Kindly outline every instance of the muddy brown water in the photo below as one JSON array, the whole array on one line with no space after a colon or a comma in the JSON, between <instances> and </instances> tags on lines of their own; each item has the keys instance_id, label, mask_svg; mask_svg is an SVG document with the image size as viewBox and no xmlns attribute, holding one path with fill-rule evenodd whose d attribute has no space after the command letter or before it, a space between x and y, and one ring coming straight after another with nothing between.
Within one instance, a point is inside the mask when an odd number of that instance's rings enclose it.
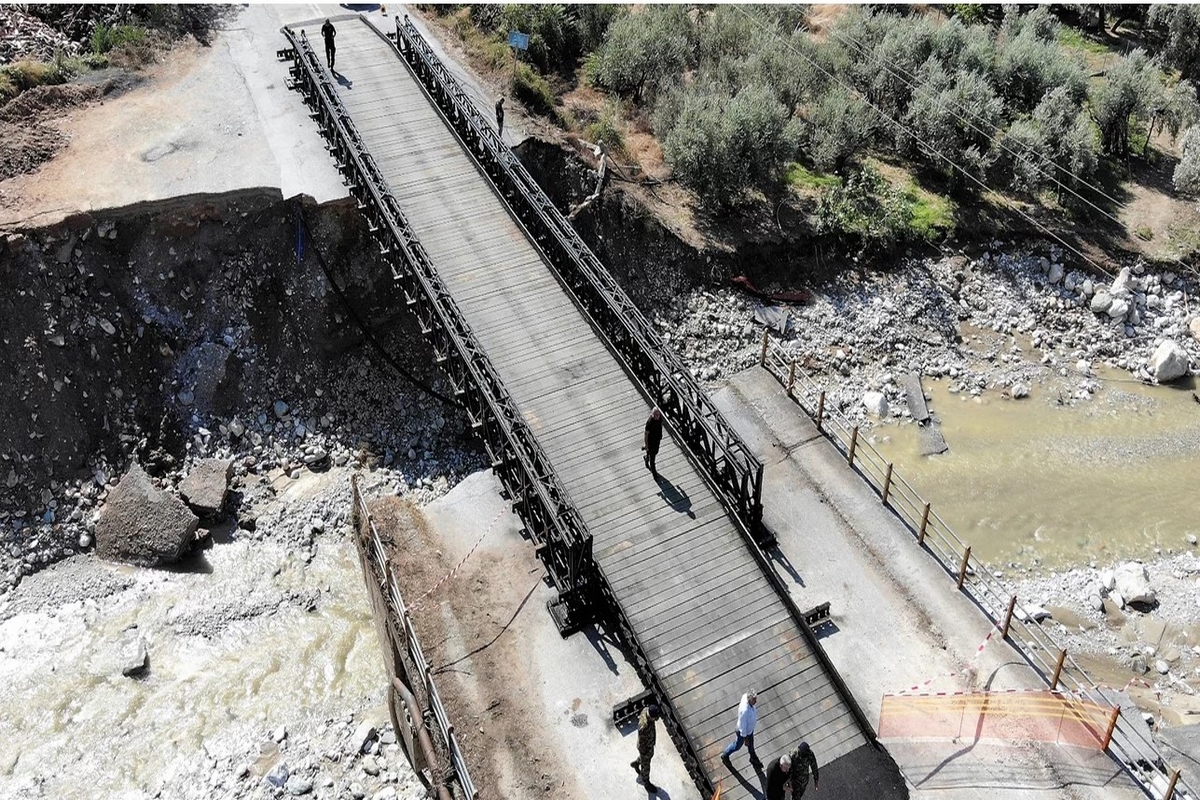
<instances>
[{"instance_id":1,"label":"muddy brown water","mask_svg":"<svg viewBox=\"0 0 1200 800\"><path fill-rule=\"evenodd\" d=\"M1193 397L1194 381L1168 387L1146 386L1115 370L1096 370L1102 387L1091 400L1071 406L1058 403L1060 389L1054 385L1034 386L1031 398L1014 402L991 390L978 398L949 392L950 381L925 381L926 392L950 448L946 454L926 458L918 454L918 428L912 424L887 424L874 431L875 444L953 530L986 562L1063 567L1153 555L1153 548L1188 549L1188 534L1200 535L1200 505L1196 502L1200 478L1200 406ZM1079 376L1073 376L1060 387L1064 396L1077 386Z\"/></svg>"}]
</instances>

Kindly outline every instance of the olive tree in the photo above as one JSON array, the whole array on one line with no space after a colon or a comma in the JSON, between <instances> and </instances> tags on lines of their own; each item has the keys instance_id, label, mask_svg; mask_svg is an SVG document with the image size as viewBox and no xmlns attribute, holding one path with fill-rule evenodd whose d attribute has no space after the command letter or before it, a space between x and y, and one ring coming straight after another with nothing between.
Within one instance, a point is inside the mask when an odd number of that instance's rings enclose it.
<instances>
[{"instance_id":1,"label":"olive tree","mask_svg":"<svg viewBox=\"0 0 1200 800\"><path fill-rule=\"evenodd\" d=\"M870 144L878 124L878 114L860 98L841 87L835 87L824 95L813 109L804 132L805 150L817 169L843 174L857 156Z\"/></svg>"},{"instance_id":2,"label":"olive tree","mask_svg":"<svg viewBox=\"0 0 1200 800\"><path fill-rule=\"evenodd\" d=\"M609 26L603 44L594 52L590 67L593 80L597 85L638 101L677 81L689 62L691 22L684 7L676 5L647 5L641 11L620 18Z\"/></svg>"},{"instance_id":3,"label":"olive tree","mask_svg":"<svg viewBox=\"0 0 1200 800\"><path fill-rule=\"evenodd\" d=\"M1200 196L1200 125L1194 125L1185 132L1182 139L1182 156L1173 173L1173 184L1176 191L1182 194Z\"/></svg>"},{"instance_id":4,"label":"olive tree","mask_svg":"<svg viewBox=\"0 0 1200 800\"><path fill-rule=\"evenodd\" d=\"M1101 134L1102 149L1106 154L1126 158L1130 153L1130 128L1137 119L1147 121L1162 102L1162 90L1157 67L1145 51L1139 48L1117 62L1108 73L1108 79L1094 94L1092 100L1093 113Z\"/></svg>"},{"instance_id":5,"label":"olive tree","mask_svg":"<svg viewBox=\"0 0 1200 800\"><path fill-rule=\"evenodd\" d=\"M1200 80L1200 6L1184 4L1162 4L1150 6L1148 18L1150 24L1161 31L1164 40L1161 54L1166 64L1178 69L1183 76L1192 80Z\"/></svg>"},{"instance_id":6,"label":"olive tree","mask_svg":"<svg viewBox=\"0 0 1200 800\"><path fill-rule=\"evenodd\" d=\"M656 114L656 129L663 144L664 155L678 180L696 191L705 204L725 206L739 198L745 190L773 179L779 174L783 164L794 156L796 148L796 129L790 122L788 111L776 98L772 89L759 84L744 86L732 97L713 84L677 90L664 100Z\"/></svg>"}]
</instances>

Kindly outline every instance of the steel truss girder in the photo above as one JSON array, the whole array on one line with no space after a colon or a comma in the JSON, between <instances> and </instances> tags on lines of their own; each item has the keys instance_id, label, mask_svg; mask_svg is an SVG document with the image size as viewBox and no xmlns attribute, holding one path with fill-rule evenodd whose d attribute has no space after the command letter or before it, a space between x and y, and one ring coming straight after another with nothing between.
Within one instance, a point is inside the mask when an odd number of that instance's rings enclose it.
<instances>
[{"instance_id":1,"label":"steel truss girder","mask_svg":"<svg viewBox=\"0 0 1200 800\"><path fill-rule=\"evenodd\" d=\"M579 610L592 605L597 581L591 535L539 445L424 250L337 95L336 88L305 34L283 29L292 49L282 54L292 58L292 83L303 95L327 142L340 172L367 221L379 246L443 369L489 455L545 565L549 578L564 600Z\"/></svg>"}]
</instances>

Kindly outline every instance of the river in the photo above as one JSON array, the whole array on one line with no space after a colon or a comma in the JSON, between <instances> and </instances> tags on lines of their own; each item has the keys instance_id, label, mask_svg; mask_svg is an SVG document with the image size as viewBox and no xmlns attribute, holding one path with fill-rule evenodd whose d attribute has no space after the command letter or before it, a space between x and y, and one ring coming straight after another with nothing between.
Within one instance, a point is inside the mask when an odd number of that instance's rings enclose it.
<instances>
[{"instance_id":1,"label":"river","mask_svg":"<svg viewBox=\"0 0 1200 800\"><path fill-rule=\"evenodd\" d=\"M1154 548L1181 550L1189 547L1188 535L1200 535L1200 511L1195 500L1200 481L1200 406L1193 397L1194 382L1165 386L1147 386L1116 370L1096 369L1100 388L1092 398L1072 405L1059 402L1060 390L1051 385L1034 387L1030 398L1013 401L992 390L977 398L948 392L949 381L926 381L925 388L950 448L946 454L928 457L919 456L917 430L913 424L887 424L874 431L874 443L981 559L995 563L1060 567L1152 556ZM1065 382L1061 392L1069 392L1074 384Z\"/></svg>"}]
</instances>

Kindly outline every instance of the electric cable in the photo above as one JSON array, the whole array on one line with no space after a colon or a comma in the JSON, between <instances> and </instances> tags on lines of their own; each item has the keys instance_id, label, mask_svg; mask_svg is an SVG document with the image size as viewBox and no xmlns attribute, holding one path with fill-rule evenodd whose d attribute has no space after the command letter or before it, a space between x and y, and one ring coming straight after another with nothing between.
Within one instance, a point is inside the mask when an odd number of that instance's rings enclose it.
<instances>
[{"instance_id":1,"label":"electric cable","mask_svg":"<svg viewBox=\"0 0 1200 800\"><path fill-rule=\"evenodd\" d=\"M368 327L351 304L342 289L335 280L319 247L313 237L301 204L298 200L295 205L297 220L302 230L301 237L298 241L298 258L303 258L303 241L307 239L327 280L358 329L362 332L366 340L383 360L408 382L426 394L457 409L465 409L463 404L431 387L402 366L382 344Z\"/></svg>"}]
</instances>

